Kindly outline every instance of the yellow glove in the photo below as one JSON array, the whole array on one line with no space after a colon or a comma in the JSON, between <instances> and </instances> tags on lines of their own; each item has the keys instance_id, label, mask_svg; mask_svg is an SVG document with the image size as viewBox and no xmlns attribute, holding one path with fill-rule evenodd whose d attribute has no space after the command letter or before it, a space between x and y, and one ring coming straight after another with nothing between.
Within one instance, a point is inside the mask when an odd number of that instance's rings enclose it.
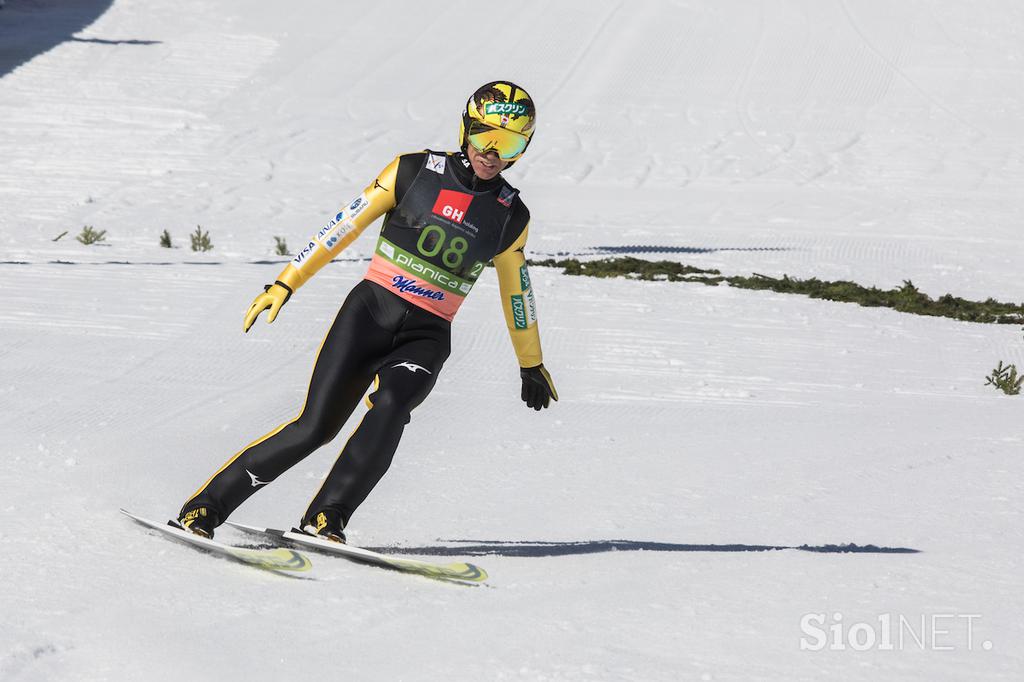
<instances>
[{"instance_id":1,"label":"yellow glove","mask_svg":"<svg viewBox=\"0 0 1024 682\"><path fill-rule=\"evenodd\" d=\"M244 324L244 332L248 332L261 312L269 307L270 311L267 320L268 324L274 322L280 310L290 297L292 293L292 288L277 280L274 284L265 286L265 292L257 296L246 313Z\"/></svg>"}]
</instances>

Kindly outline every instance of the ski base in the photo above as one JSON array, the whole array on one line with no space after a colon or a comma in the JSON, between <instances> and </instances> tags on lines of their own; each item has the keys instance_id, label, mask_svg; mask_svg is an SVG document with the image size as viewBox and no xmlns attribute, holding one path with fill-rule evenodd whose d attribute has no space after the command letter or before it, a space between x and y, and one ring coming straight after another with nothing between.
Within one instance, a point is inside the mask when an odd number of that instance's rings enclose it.
<instances>
[{"instance_id":1,"label":"ski base","mask_svg":"<svg viewBox=\"0 0 1024 682\"><path fill-rule=\"evenodd\" d=\"M473 564L458 562L447 564L440 564L412 559L393 557L350 545L330 541L314 537L298 531L289 531L253 526L227 521L227 524L241 531L277 541L284 541L301 547L323 552L359 563L420 575L436 579L478 583L487 580L487 573L481 568Z\"/></svg>"},{"instance_id":2,"label":"ski base","mask_svg":"<svg viewBox=\"0 0 1024 682\"><path fill-rule=\"evenodd\" d=\"M290 549L280 548L268 550L248 549L225 544L214 540L205 538L170 524L153 521L134 514L122 508L121 513L143 526L159 531L169 538L190 546L261 569L275 571L308 571L311 567L311 561L299 552Z\"/></svg>"}]
</instances>

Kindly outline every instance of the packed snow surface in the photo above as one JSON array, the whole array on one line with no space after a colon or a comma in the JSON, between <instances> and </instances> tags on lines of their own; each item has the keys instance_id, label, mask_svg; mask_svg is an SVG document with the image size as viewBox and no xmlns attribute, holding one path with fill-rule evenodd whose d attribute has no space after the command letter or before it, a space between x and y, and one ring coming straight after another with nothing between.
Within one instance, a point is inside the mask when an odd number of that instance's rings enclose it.
<instances>
[{"instance_id":1,"label":"packed snow surface","mask_svg":"<svg viewBox=\"0 0 1024 682\"><path fill-rule=\"evenodd\" d=\"M1024 365L1020 327L974 324L729 287L578 278L534 267L545 359L562 399L541 414L524 409L493 274L486 275L455 321L453 353L432 396L415 412L391 471L351 522L353 544L481 564L492 576L483 587L463 587L314 556L309 579L289 579L200 554L129 523L117 508L165 519L233 452L298 412L315 352L345 295L365 270L375 228L295 295L274 324L241 334L243 311L288 260L275 254L274 236L299 245L399 152L455 148L460 107L474 87L498 77L523 83L539 104L539 129L526 157L506 173L532 210L529 256L619 254L671 259L732 274L815 276L889 288L910 280L929 295L1024 301L1024 6L1020 2L741 0L523 3L507 7L465 2L295 3L231 0L10 0L0 12L0 511L0 539L11 552L0 581L0 679L7 680L856 680L1024 679L1022 397L1008 397L983 382L999 361ZM309 457L239 509L234 520L280 527L295 523L360 416L358 412L336 442ZM106 241L87 247L74 239L86 225L106 231ZM215 249L194 254L188 240L198 224ZM804 551L848 544L918 552ZM226 527L217 539L253 543ZM176 248L158 246L166 229Z\"/></svg>"}]
</instances>

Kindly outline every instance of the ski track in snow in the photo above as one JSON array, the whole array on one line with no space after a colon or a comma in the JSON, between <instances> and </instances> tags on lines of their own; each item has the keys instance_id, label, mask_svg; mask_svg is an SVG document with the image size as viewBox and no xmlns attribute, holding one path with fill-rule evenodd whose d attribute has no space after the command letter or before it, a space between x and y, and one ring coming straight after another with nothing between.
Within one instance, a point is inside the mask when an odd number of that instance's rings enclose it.
<instances>
[{"instance_id":1,"label":"ski track in snow","mask_svg":"<svg viewBox=\"0 0 1024 682\"><path fill-rule=\"evenodd\" d=\"M1021 330L723 287L569 277L534 268L544 350L562 400L542 414L524 410L493 273L484 276L454 323L453 352L430 399L415 412L391 471L352 521L353 544L451 554L483 544L488 584L471 590L313 556L312 580L290 580L199 555L128 525L116 509L168 517L228 456L298 412L316 351L345 294L362 275L374 237L365 236L291 300L275 324L239 333L248 301L284 267L272 237L298 245L398 152L453 147L458 106L473 87L495 76L519 79L539 97L540 130L528 156L507 174L532 208L530 256L668 258L726 273L846 279L889 289L909 279L928 294L1024 301L1021 183L1024 179L1024 9L995 0L985 8L938 0L884 6L866 2L689 2L523 5L530 30L511 32L503 49L467 61L444 44L479 31L479 6L465 1L361 7L316 0L294 7L245 2L117 0L100 16L97 3L61 8L49 0L11 0L0 14L0 74L0 247L0 430L5 442L1 538L19 551L0 584L0 680L151 680L322 677L328 669L355 679L619 680L1020 679L1022 441L1018 401L983 385L998 360L1024 366ZM936 646L801 651L801 619L811 612L876 626L882 613L914 623L942 615ZM336 442L311 455L242 507L236 520L280 526L295 522L362 413L360 407ZM917 554L846 554L752 549L850 543L917 549ZM213 252L192 253L187 236L198 224L212 234ZM105 244L87 247L73 240L84 224L109 231ZM545 555L502 551L510 542L555 549ZM962 615L977 614L968 648ZM156 246L166 228L177 248ZM226 529L217 538L252 542Z\"/></svg>"}]
</instances>

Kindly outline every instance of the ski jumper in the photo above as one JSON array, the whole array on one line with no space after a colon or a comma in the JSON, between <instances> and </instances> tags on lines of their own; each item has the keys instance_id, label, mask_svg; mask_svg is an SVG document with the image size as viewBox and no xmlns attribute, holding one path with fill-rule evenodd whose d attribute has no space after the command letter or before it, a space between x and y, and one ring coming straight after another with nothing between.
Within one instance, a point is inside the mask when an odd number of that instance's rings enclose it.
<instances>
[{"instance_id":1,"label":"ski jumper","mask_svg":"<svg viewBox=\"0 0 1024 682\"><path fill-rule=\"evenodd\" d=\"M298 416L245 447L216 472L183 506L181 516L193 508L208 507L222 523L244 500L337 435L372 383L367 411L303 516L303 522L327 508L340 512L345 525L389 467L412 410L427 398L450 351L450 322L489 262L495 265L508 330L521 367L534 367L543 363L535 304L524 253L530 214L516 190L499 175L488 182L476 177L463 153L426 152L397 156L366 189L314 235L277 278L279 283L295 291L383 214L382 228L367 274L349 293L318 351L304 404Z\"/></svg>"}]
</instances>

